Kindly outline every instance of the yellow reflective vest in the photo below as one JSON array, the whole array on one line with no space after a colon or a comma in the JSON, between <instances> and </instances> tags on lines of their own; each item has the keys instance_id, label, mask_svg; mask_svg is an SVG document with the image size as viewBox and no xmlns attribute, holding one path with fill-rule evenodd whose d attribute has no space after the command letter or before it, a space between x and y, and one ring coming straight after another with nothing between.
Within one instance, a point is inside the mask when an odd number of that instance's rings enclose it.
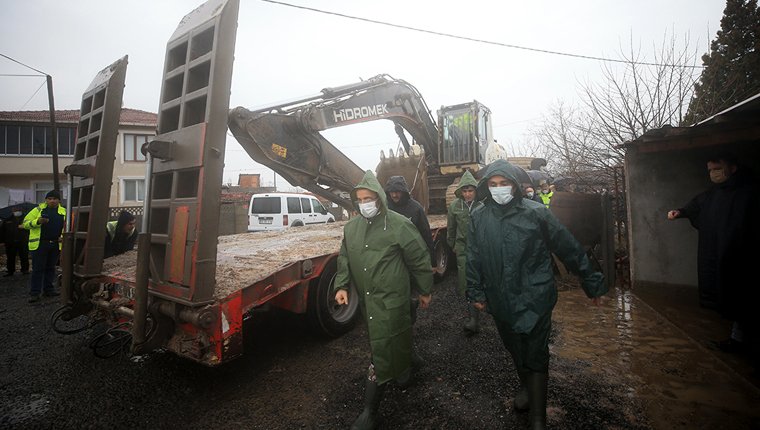
<instances>
[{"instance_id":1,"label":"yellow reflective vest","mask_svg":"<svg viewBox=\"0 0 760 430\"><path fill-rule=\"evenodd\" d=\"M47 208L47 203L41 203L39 206L31 210L25 217L23 223L23 228L30 231L29 238L28 247L30 251L38 250L41 233L41 226L38 221L42 214L42 211ZM59 203L57 212L64 217L64 227L66 224L66 209ZM63 242L59 241L59 251L61 248Z\"/></svg>"},{"instance_id":2,"label":"yellow reflective vest","mask_svg":"<svg viewBox=\"0 0 760 430\"><path fill-rule=\"evenodd\" d=\"M547 208L550 206L550 201L553 195L553 192L551 192L544 194L543 192L539 193L539 194L542 201Z\"/></svg>"}]
</instances>

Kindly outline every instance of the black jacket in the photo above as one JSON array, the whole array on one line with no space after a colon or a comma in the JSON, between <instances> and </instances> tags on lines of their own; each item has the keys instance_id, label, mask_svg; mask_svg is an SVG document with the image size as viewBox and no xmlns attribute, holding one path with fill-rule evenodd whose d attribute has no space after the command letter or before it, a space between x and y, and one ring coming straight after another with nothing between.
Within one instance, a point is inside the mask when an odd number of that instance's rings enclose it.
<instances>
[{"instance_id":1,"label":"black jacket","mask_svg":"<svg viewBox=\"0 0 760 430\"><path fill-rule=\"evenodd\" d=\"M694 228L698 229L698 281L701 300L715 305L727 318L741 320L749 318L757 320L755 307L759 296L757 288L745 279L760 259L758 244L760 240L760 229L758 225L760 215L757 196L754 190L755 184L747 172L740 170L723 183L715 185L710 189L698 195L680 209L680 217L688 218Z\"/></svg>"},{"instance_id":2,"label":"black jacket","mask_svg":"<svg viewBox=\"0 0 760 430\"><path fill-rule=\"evenodd\" d=\"M385 190L389 208L394 211L406 217L414 224L428 247L431 257L431 261L433 261L433 251L434 247L430 227L427 217L421 204L415 200L411 198L407 184L403 176L393 176L388 179ZM398 203L393 202L390 196L390 192L402 192L402 197Z\"/></svg>"},{"instance_id":3,"label":"black jacket","mask_svg":"<svg viewBox=\"0 0 760 430\"><path fill-rule=\"evenodd\" d=\"M3 220L2 221L2 227L0 234L2 238L2 242L6 244L6 246L26 246L29 239L29 231L24 229L18 229L18 226L23 223L23 216L18 218L12 216Z\"/></svg>"}]
</instances>

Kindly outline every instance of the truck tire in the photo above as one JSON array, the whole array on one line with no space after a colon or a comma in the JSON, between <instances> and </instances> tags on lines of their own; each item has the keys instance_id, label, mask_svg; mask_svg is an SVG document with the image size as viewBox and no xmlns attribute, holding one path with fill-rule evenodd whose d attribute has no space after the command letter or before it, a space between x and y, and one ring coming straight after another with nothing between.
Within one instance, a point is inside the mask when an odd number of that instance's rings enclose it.
<instances>
[{"instance_id":1,"label":"truck tire","mask_svg":"<svg viewBox=\"0 0 760 430\"><path fill-rule=\"evenodd\" d=\"M437 238L434 242L434 255L435 263L434 282L438 283L442 281L450 270L450 262L452 261L451 252L445 239Z\"/></svg>"},{"instance_id":2,"label":"truck tire","mask_svg":"<svg viewBox=\"0 0 760 430\"><path fill-rule=\"evenodd\" d=\"M330 337L338 337L350 331L354 326L359 313L358 294L352 285L349 290L349 305L337 305L332 288L337 272L337 258L328 262L319 278L312 281L309 288L308 299L307 319L310 327L317 333Z\"/></svg>"}]
</instances>

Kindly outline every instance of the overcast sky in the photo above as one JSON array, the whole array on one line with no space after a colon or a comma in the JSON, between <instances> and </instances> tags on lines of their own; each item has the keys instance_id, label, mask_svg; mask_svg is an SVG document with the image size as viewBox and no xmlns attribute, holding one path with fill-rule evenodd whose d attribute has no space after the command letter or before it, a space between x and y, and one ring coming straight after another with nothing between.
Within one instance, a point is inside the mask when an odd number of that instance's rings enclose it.
<instances>
[{"instance_id":1,"label":"overcast sky","mask_svg":"<svg viewBox=\"0 0 760 430\"><path fill-rule=\"evenodd\" d=\"M492 110L495 138L509 148L519 147L529 130L557 99L570 104L578 103L578 82L600 80L600 62L489 45L426 34L297 9L256 0L241 0L230 106L254 107L317 93L321 88L348 84L386 72L417 87L431 109L477 99ZM725 0L557 1L553 2L501 1L413 1L285 0L290 3L387 22L514 45L592 56L619 58L621 47L639 46L647 61L653 61L654 46L661 44L666 32L686 40L702 55L719 28ZM3 24L0 28L0 52L53 76L57 109L79 109L82 94L98 71L124 55L130 55L123 106L157 112L166 43L183 16L202 3L196 0L141 0L119 1L93 0L2 0ZM389 120L329 130L325 136L364 169L375 169L381 149L396 148L398 141ZM0 110L46 110L47 98L44 87L32 97L44 78L0 76ZM224 182L237 183L238 173L262 173L263 183L272 182L272 172L250 160L232 136L228 138ZM28 74L34 72L0 57L0 74Z\"/></svg>"}]
</instances>

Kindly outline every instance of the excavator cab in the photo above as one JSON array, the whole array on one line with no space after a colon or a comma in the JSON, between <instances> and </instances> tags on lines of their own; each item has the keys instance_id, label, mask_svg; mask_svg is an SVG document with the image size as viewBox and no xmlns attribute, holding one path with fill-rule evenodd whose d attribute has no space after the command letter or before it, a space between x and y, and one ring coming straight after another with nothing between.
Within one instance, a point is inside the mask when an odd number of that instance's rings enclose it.
<instances>
[{"instance_id":1,"label":"excavator cab","mask_svg":"<svg viewBox=\"0 0 760 430\"><path fill-rule=\"evenodd\" d=\"M476 172L486 163L486 151L493 142L491 118L491 112L487 107L476 101L450 106L442 106L438 113L439 135L439 164L442 175L460 173L467 169Z\"/></svg>"}]
</instances>

